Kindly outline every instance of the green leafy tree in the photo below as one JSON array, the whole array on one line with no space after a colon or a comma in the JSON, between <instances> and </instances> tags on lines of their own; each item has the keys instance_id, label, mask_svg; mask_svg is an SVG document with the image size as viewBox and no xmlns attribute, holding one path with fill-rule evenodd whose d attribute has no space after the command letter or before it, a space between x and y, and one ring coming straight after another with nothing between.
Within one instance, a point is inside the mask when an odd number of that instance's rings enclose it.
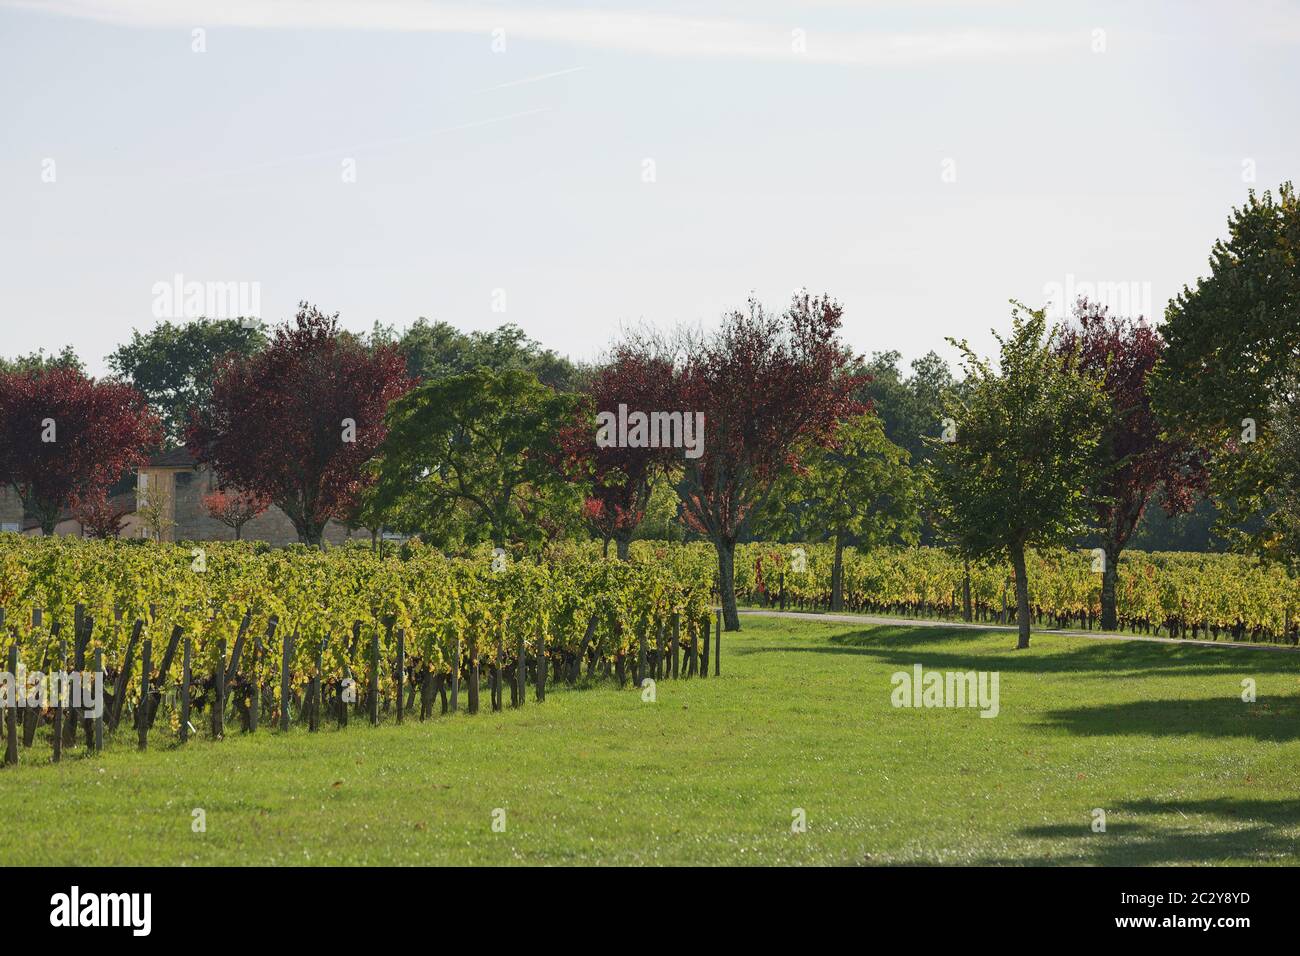
<instances>
[{"instance_id":1,"label":"green leafy tree","mask_svg":"<svg viewBox=\"0 0 1300 956\"><path fill-rule=\"evenodd\" d=\"M1288 182L1274 198L1268 190L1258 197L1252 190L1245 206L1233 209L1228 225L1229 237L1214 244L1210 259L1210 276L1198 279L1194 288L1185 287L1168 306L1162 333L1167 344L1164 355L1152 378L1156 399L1170 426L1227 436L1239 432L1242 417L1262 421L1281 399L1295 398L1297 360L1300 356L1300 199Z\"/></svg>"},{"instance_id":2,"label":"green leafy tree","mask_svg":"<svg viewBox=\"0 0 1300 956\"><path fill-rule=\"evenodd\" d=\"M1030 612L1026 549L1067 545L1086 530L1094 508L1086 489L1096 487L1102 470L1099 446L1107 407L1098 381L1070 371L1055 350L1055 333L1048 335L1046 315L1013 302L1013 327L1008 337L995 334L1001 348L998 370L976 355L965 341L949 340L961 351L970 389L966 401L953 406L949 415L957 422L954 441L934 440L940 526L953 546L968 559L1008 557L1014 570L1020 649L1030 646Z\"/></svg>"},{"instance_id":3,"label":"green leafy tree","mask_svg":"<svg viewBox=\"0 0 1300 956\"><path fill-rule=\"evenodd\" d=\"M395 345L406 358L410 376L430 380L467 373L481 367L498 372L513 369L531 372L543 383L558 389L571 390L577 385L577 370L569 360L531 339L517 326L507 323L493 330L465 333L444 321L430 322L422 317L399 334L393 326L375 325L370 337L372 343Z\"/></svg>"},{"instance_id":4,"label":"green leafy tree","mask_svg":"<svg viewBox=\"0 0 1300 956\"><path fill-rule=\"evenodd\" d=\"M849 543L865 551L894 540L913 545L917 542L926 487L924 475L910 467L908 452L885 437L882 420L874 414L862 414L839 423L831 447L815 447L801 460L802 469L789 471L776 484L774 513L763 522L770 532L803 540L834 542L831 584L831 610L843 609L843 551Z\"/></svg>"},{"instance_id":5,"label":"green leafy tree","mask_svg":"<svg viewBox=\"0 0 1300 956\"><path fill-rule=\"evenodd\" d=\"M912 462L930 461L933 452L924 439L939 436L942 430L942 421L948 401L960 392L961 384L955 380L946 361L933 351L912 362L910 374L904 375L898 366L902 356L896 351L875 352L858 370L869 377L861 389L858 397L864 404L868 404L880 419L886 439L906 450Z\"/></svg>"},{"instance_id":6,"label":"green leafy tree","mask_svg":"<svg viewBox=\"0 0 1300 956\"><path fill-rule=\"evenodd\" d=\"M579 399L544 386L531 372L515 369L496 372L482 368L468 373L427 381L390 405L388 436L381 450L374 507L394 515L390 525L423 532L440 541L486 539L501 548L510 540L539 541L565 512L577 512L581 493L563 479L557 435L573 419Z\"/></svg>"},{"instance_id":7,"label":"green leafy tree","mask_svg":"<svg viewBox=\"0 0 1300 956\"><path fill-rule=\"evenodd\" d=\"M210 400L215 367L219 359L231 354L246 357L263 350L269 341L260 327L246 327L237 321L201 319L176 323L164 321L145 334L133 329L131 341L118 347L106 360L114 373L133 384L163 421L167 447L174 447L183 442L183 433L190 410L201 406Z\"/></svg>"},{"instance_id":8,"label":"green leafy tree","mask_svg":"<svg viewBox=\"0 0 1300 956\"><path fill-rule=\"evenodd\" d=\"M1219 528L1239 546L1251 546L1273 557L1289 539L1270 515L1274 508L1287 509L1300 491L1296 471L1290 466L1293 410L1300 397L1300 200L1290 182L1281 186L1276 194L1251 192L1244 206L1231 210L1227 238L1215 242L1210 258L1210 274L1186 288L1169 304L1162 332L1168 345L1152 376L1153 402L1166 427L1212 450L1211 483L1220 512Z\"/></svg>"},{"instance_id":9,"label":"green leafy tree","mask_svg":"<svg viewBox=\"0 0 1300 956\"><path fill-rule=\"evenodd\" d=\"M85 370L84 364L71 345L62 348L59 352L47 354L43 349L11 359L0 357L0 374L31 372L39 373L56 369L68 369L84 374Z\"/></svg>"}]
</instances>

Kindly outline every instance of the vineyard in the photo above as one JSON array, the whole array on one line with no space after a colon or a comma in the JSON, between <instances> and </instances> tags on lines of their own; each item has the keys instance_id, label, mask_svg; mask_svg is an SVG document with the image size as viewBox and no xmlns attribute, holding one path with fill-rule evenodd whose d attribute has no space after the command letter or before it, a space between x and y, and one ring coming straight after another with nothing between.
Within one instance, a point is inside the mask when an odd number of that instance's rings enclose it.
<instances>
[{"instance_id":1,"label":"vineyard","mask_svg":"<svg viewBox=\"0 0 1300 956\"><path fill-rule=\"evenodd\" d=\"M55 758L75 743L80 721L91 750L102 748L104 734L130 726L143 750L152 730L183 742L199 733L220 739L235 721L241 731L254 731L266 720L284 730L297 723L316 731L327 718L345 726L352 711L376 723L389 714L399 721L418 706L419 719L461 709L477 714L481 686L489 691L492 711L502 709L507 688L512 706L522 706L529 691L542 701L548 683L608 679L640 686L644 678L707 676L711 644L715 675L720 665L720 639L712 639L711 576L698 551L654 552L631 562L599 560L590 549L557 547L536 559L511 560L488 552L454 559L414 544L382 558L366 548L276 550L248 543L172 546L149 543L4 536L0 541L0 615L8 673L16 675L18 695L8 699L7 762L18 761L18 740L30 748L47 727ZM48 692L36 706L16 707L18 698L35 700L40 676L62 671L85 673L103 691L103 715L91 721Z\"/></svg>"},{"instance_id":2,"label":"vineyard","mask_svg":"<svg viewBox=\"0 0 1300 956\"><path fill-rule=\"evenodd\" d=\"M91 750L124 725L145 748L151 731L178 740L299 724L316 731L327 719L346 726L351 713L379 720L479 710L480 689L487 689L492 711L544 697L548 684L607 679L638 688L645 678L702 677L719 670L721 641L714 622L715 564L711 546L636 543L627 562L603 559L594 545L554 545L539 555L508 560L485 549L467 557L453 557L410 543L382 557L365 547L275 549L253 543L208 543L201 546L7 536L0 540L0 621L6 672L16 675L17 696L36 705L8 708L6 760L48 735L56 758L76 741L79 721ZM1300 594L1282 571L1241 556L1132 553L1120 566L1119 611L1124 628L1144 634L1295 643ZM936 548L845 552L845 610L948 620L964 615L966 572L960 560ZM815 610L830 606L830 546L750 544L737 548L736 593L750 605ZM1031 557L1034 625L1096 627L1100 584L1089 554L1060 551ZM1010 568L980 563L969 567L970 616L979 622L1013 622ZM82 673L102 692L103 714L87 720L55 694L36 695L40 676L62 671Z\"/></svg>"},{"instance_id":3,"label":"vineyard","mask_svg":"<svg viewBox=\"0 0 1300 956\"><path fill-rule=\"evenodd\" d=\"M1295 644L1300 620L1300 586L1281 569L1239 554L1125 553L1119 569L1118 610L1121 629L1147 635ZM883 548L863 554L847 548L844 557L844 608L851 611L953 620L964 615L965 570L960 559L937 548ZM830 607L832 546L751 544L738 546L735 563L737 599L755 605L824 610ZM1094 629L1099 622L1101 575L1092 570L1093 554L1063 550L1029 555L1031 608L1036 626ZM975 564L970 567L969 587L972 620L993 623L1014 623L1015 603L1010 564ZM805 571L795 570L794 549L802 549Z\"/></svg>"}]
</instances>

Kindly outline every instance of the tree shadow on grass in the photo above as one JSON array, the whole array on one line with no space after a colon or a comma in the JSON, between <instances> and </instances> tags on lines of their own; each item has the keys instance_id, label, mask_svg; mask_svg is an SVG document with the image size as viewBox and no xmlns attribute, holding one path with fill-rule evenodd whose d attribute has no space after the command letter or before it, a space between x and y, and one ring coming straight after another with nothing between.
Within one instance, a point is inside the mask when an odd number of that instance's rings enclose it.
<instances>
[{"instance_id":1,"label":"tree shadow on grass","mask_svg":"<svg viewBox=\"0 0 1300 956\"><path fill-rule=\"evenodd\" d=\"M1274 863L1293 861L1300 849L1300 841L1284 830L1300 828L1300 800L1248 800L1219 798L1199 801L1133 801L1106 808L1109 817L1106 833L1092 833L1090 819L1082 816L1078 825L1060 824L1024 828L1018 832L1021 837L1067 841L1060 852L984 858L981 865L1042 865L1086 863L1108 866L1143 866L1167 864ZM1176 816L1177 823L1165 819Z\"/></svg>"},{"instance_id":2,"label":"tree shadow on grass","mask_svg":"<svg viewBox=\"0 0 1300 956\"><path fill-rule=\"evenodd\" d=\"M1063 730L1078 736L1198 736L1212 738L1239 737L1261 741L1286 742L1300 739L1300 698L1272 696L1253 703L1244 703L1239 697L1147 700L1049 711L1042 726Z\"/></svg>"},{"instance_id":3,"label":"tree shadow on grass","mask_svg":"<svg viewBox=\"0 0 1300 956\"><path fill-rule=\"evenodd\" d=\"M1081 676L1098 675L1110 678L1161 676L1295 675L1300 669L1300 656L1277 652L1118 640L1091 641L1081 638L1078 646L1066 651L1037 652L1035 648L1013 650L1014 634L937 627L868 627L831 635L822 641L776 645L736 645L731 652L738 655L774 653L801 653L863 656L892 666L907 668L919 663L926 669L966 671L978 663L980 669L1014 673L1055 674ZM985 640L992 633L1009 640L1006 651L963 653L955 648ZM936 644L953 650L935 650Z\"/></svg>"}]
</instances>

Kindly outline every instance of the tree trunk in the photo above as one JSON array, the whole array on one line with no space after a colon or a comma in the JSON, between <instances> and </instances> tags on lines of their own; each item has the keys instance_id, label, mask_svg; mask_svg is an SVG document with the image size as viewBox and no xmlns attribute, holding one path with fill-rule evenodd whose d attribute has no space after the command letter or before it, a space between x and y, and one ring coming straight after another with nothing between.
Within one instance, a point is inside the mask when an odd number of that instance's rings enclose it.
<instances>
[{"instance_id":1,"label":"tree trunk","mask_svg":"<svg viewBox=\"0 0 1300 956\"><path fill-rule=\"evenodd\" d=\"M299 535L300 543L313 547L320 547L324 527L306 518L294 521L295 529Z\"/></svg>"},{"instance_id":2,"label":"tree trunk","mask_svg":"<svg viewBox=\"0 0 1300 956\"><path fill-rule=\"evenodd\" d=\"M844 538L842 532L837 532L834 541L834 555L831 579L831 610L837 612L843 610L843 560Z\"/></svg>"},{"instance_id":3,"label":"tree trunk","mask_svg":"<svg viewBox=\"0 0 1300 956\"><path fill-rule=\"evenodd\" d=\"M1104 565L1102 577L1101 602L1101 629L1108 631L1118 630L1117 603L1118 566L1121 552L1113 543L1108 542L1104 549Z\"/></svg>"},{"instance_id":4,"label":"tree trunk","mask_svg":"<svg viewBox=\"0 0 1300 956\"><path fill-rule=\"evenodd\" d=\"M624 537L620 537L616 539L616 551L618 559L625 562L630 561L630 538Z\"/></svg>"},{"instance_id":5,"label":"tree trunk","mask_svg":"<svg viewBox=\"0 0 1300 956\"><path fill-rule=\"evenodd\" d=\"M1011 546L1011 555L1015 576L1015 587L1017 606L1018 640L1017 649L1027 649L1030 645L1029 594L1024 543L1017 542Z\"/></svg>"},{"instance_id":6,"label":"tree trunk","mask_svg":"<svg viewBox=\"0 0 1300 956\"><path fill-rule=\"evenodd\" d=\"M735 539L724 539L715 540L715 549L718 555L719 581L725 630L740 631L740 626L736 600L734 578L734 561Z\"/></svg>"}]
</instances>

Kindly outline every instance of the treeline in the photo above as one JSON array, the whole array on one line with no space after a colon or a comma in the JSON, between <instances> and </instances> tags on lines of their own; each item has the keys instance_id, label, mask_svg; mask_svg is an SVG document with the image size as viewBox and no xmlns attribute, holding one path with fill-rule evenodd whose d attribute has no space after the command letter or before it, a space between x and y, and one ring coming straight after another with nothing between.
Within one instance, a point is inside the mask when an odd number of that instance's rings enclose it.
<instances>
[{"instance_id":1,"label":"treeline","mask_svg":"<svg viewBox=\"0 0 1300 956\"><path fill-rule=\"evenodd\" d=\"M1214 246L1209 273L1171 302L1163 327L1080 300L1071 322L1053 327L1044 312L1013 302L1011 322L991 359L952 339L962 358L959 378L931 355L901 376L894 356L856 357L842 340L843 306L829 296L799 293L778 313L753 300L709 331L625 333L598 366L579 370L509 329L466 337L441 324L352 335L332 316L304 303L293 320L271 330L227 328L192 352L191 374L164 382L146 376L149 337L140 335L110 360L120 377L93 383L58 355L0 375L0 480L16 487L47 528L61 508L74 506L95 517L108 479L138 464L160 441L180 441L252 507L274 504L290 518L304 544L318 544L327 521L406 532L453 553L487 542L499 549L593 536L622 557L645 524L672 515L688 534L712 544L726 627L736 630L736 545L759 536L830 544L830 605L844 603L844 551L931 541L970 563L1008 562L1022 647L1033 619L1030 556L1092 540L1097 547L1101 627L1117 628L1121 560L1153 502L1169 516L1191 513L1211 498L1232 544L1290 568L1300 556L1300 424L1295 412L1300 356L1300 205L1288 184L1232 210L1228 238ZM201 324L160 333L163 339L208 335ZM112 515L88 527L112 535Z\"/></svg>"}]
</instances>

